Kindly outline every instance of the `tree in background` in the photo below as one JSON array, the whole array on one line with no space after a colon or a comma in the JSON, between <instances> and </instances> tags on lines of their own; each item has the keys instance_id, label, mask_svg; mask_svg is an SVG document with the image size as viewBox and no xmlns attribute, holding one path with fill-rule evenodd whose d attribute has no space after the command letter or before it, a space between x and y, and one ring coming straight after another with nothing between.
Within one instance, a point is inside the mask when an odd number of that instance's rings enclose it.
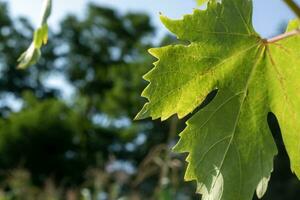
<instances>
[{"instance_id":1,"label":"tree in background","mask_svg":"<svg viewBox=\"0 0 300 200\"><path fill-rule=\"evenodd\" d=\"M61 199L75 195L84 187L91 190L83 190L83 196L87 196L86 191L92 195L108 195L111 200L121 196L135 196L142 199L153 196L164 198L183 195L192 191L189 185L181 188L176 176L182 176L179 161L175 156L170 154L169 144L173 140L166 133L171 132L168 124L162 126L153 121L132 122L133 117L144 100L139 97L139 93L146 84L139 78L150 68L153 61L146 52L151 44L154 30L147 15L140 13L130 13L122 15L111 9L99 7L90 3L86 12L86 17L80 19L73 15L67 16L61 23L60 32L51 34L51 39L47 47L43 49L43 57L38 64L24 71L16 70L15 62L17 57L30 41L30 37L33 29L27 20L21 19L13 23L8 14L6 6L2 3L3 13L9 23L0 24L1 29L9 29L13 34L5 36L5 31L0 32L3 43L1 75L1 102L7 102L2 110L2 115L0 133L0 152L1 184L3 189L7 189L12 197L20 198L21 193L29 200L32 196L32 189L24 186L23 180L33 187L44 188L46 194L56 188L56 198ZM43 80L53 74L64 77L70 86L74 88L75 92L71 98L61 99L62 91L51 89ZM20 111L16 112L10 107L18 100L22 105ZM171 184L178 187L169 189ZM172 182L168 180L173 173ZM12 179L22 182L17 184ZM19 45L10 47L11 43ZM17 99L11 100L10 95Z\"/></svg>"}]
</instances>

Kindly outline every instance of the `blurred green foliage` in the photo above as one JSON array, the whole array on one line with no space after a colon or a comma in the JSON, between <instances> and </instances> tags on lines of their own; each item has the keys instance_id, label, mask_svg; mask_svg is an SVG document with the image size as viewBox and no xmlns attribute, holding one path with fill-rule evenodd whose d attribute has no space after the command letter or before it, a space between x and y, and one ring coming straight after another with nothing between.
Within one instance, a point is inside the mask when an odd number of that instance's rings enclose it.
<instances>
[{"instance_id":1,"label":"blurred green foliage","mask_svg":"<svg viewBox=\"0 0 300 200\"><path fill-rule=\"evenodd\" d=\"M170 197L189 199L195 196L192 192L194 188L182 181L182 168L180 159L171 154L168 147L174 138L168 138L169 122L163 126L150 120L139 122L131 121L144 101L139 95L146 83L140 78L149 69L153 61L146 51L152 44L152 39L155 33L148 16L142 13L133 13L121 14L114 10L89 4L84 18L79 18L74 15L69 15L62 20L59 32L48 32L51 39L43 51L41 61L26 70L16 70L15 64L18 55L30 42L33 29L30 23L24 18L11 21L5 4L1 4L0 29L0 66L1 70L0 79L0 155L0 189L4 199L113 199L121 198L134 199L157 198L167 191ZM53 89L44 80L51 76L55 81L57 76L64 78L66 85ZM67 85L75 91L70 97L62 98L62 89ZM162 172L161 167L171 170ZM167 155L169 162L163 164ZM20 108L14 108L18 103Z\"/></svg>"}]
</instances>

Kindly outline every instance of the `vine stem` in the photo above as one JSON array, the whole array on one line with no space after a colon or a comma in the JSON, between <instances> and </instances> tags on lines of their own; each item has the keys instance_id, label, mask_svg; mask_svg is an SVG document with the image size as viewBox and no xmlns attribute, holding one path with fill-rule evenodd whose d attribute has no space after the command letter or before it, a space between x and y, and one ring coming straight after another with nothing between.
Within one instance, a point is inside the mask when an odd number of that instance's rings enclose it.
<instances>
[{"instance_id":1,"label":"vine stem","mask_svg":"<svg viewBox=\"0 0 300 200\"><path fill-rule=\"evenodd\" d=\"M283 0L292 11L296 14L299 19L300 17L300 9L296 2L293 0Z\"/></svg>"},{"instance_id":2,"label":"vine stem","mask_svg":"<svg viewBox=\"0 0 300 200\"><path fill-rule=\"evenodd\" d=\"M267 43L274 43L283 39L294 36L299 35L300 35L300 29L295 29L295 30L281 34L274 37L266 40Z\"/></svg>"},{"instance_id":3,"label":"vine stem","mask_svg":"<svg viewBox=\"0 0 300 200\"><path fill-rule=\"evenodd\" d=\"M278 35L272 38L264 40L268 43L274 43L281 40L292 36L298 35L300 34L300 30L298 27L298 29L288 32ZM300 19L300 8L294 0L283 0L288 7L296 14L299 19Z\"/></svg>"}]
</instances>

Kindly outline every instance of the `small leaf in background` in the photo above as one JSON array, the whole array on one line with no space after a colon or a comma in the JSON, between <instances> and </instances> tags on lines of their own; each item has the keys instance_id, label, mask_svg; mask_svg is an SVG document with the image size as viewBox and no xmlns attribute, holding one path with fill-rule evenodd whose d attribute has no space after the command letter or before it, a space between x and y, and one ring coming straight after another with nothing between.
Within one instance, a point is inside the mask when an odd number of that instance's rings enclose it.
<instances>
[{"instance_id":1,"label":"small leaf in background","mask_svg":"<svg viewBox=\"0 0 300 200\"><path fill-rule=\"evenodd\" d=\"M35 48L41 48L42 45L47 43L48 39L48 28L47 24L44 24L42 27L35 31L34 36L34 42Z\"/></svg>"},{"instance_id":2,"label":"small leaf in background","mask_svg":"<svg viewBox=\"0 0 300 200\"><path fill-rule=\"evenodd\" d=\"M18 68L20 69L24 69L28 67L37 63L41 55L41 50L40 50L43 45L47 44L48 38L48 28L47 21L50 16L51 12L52 2L51 0L45 0L44 2L39 28L34 32L33 41L32 43L26 51L22 54L18 60L19 63Z\"/></svg>"},{"instance_id":3,"label":"small leaf in background","mask_svg":"<svg viewBox=\"0 0 300 200\"><path fill-rule=\"evenodd\" d=\"M28 49L19 57L18 61L19 63L18 67L19 69L23 69L27 68L27 67L35 64L39 59L41 55L40 49L36 48L33 42Z\"/></svg>"}]
</instances>

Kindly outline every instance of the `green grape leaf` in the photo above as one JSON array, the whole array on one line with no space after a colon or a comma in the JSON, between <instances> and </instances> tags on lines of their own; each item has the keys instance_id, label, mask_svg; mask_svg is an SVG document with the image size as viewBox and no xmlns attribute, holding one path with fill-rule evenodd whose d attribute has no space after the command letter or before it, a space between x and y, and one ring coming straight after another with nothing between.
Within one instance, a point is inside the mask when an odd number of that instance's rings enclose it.
<instances>
[{"instance_id":1,"label":"green grape leaf","mask_svg":"<svg viewBox=\"0 0 300 200\"><path fill-rule=\"evenodd\" d=\"M47 44L48 38L48 28L47 21L50 16L51 12L52 2L51 0L45 0L43 5L42 14L40 22L39 28L34 32L33 41L27 50L19 57L18 61L19 63L18 68L22 69L26 68L31 65L35 64L39 59L41 55L41 51L40 50L43 45Z\"/></svg>"},{"instance_id":2,"label":"green grape leaf","mask_svg":"<svg viewBox=\"0 0 300 200\"><path fill-rule=\"evenodd\" d=\"M276 146L268 126L267 119L268 113L273 112L279 121L284 142L291 161L291 169L300 178L300 114L299 76L300 72L300 36L297 35L280 40L270 40L262 39L255 31L252 24L252 0L223 0L222 2L210 0L206 10L195 10L192 15L187 15L181 20L172 20L161 15L161 19L165 26L181 40L189 41L189 45L172 45L160 48L150 49L150 53L158 59L153 69L145 75L144 79L151 82L141 94L149 100L135 118L140 119L149 117L164 120L175 114L182 118L195 110L212 90L218 89L218 93L209 105L195 113L187 122L187 126L180 136L180 140L174 148L177 152L188 152L188 165L185 176L186 181L196 180L198 185L198 192L202 194L204 200L230 200L234 199L251 200L255 189L259 199L264 195L273 169L273 160L277 152ZM288 30L297 27L297 22L293 21Z\"/></svg>"}]
</instances>

